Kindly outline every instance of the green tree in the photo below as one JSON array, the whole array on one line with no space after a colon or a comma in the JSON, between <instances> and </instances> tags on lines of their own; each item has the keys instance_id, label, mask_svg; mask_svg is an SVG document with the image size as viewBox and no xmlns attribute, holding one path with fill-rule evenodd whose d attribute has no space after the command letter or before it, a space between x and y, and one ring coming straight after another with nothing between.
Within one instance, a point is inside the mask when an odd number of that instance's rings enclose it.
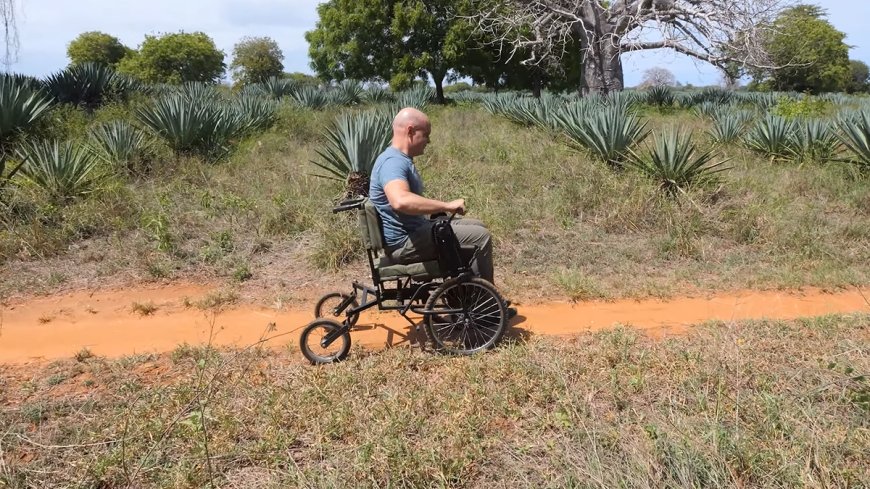
<instances>
[{"instance_id":1,"label":"green tree","mask_svg":"<svg viewBox=\"0 0 870 489\"><path fill-rule=\"evenodd\" d=\"M70 60L71 64L80 64L89 62L106 65L114 67L132 50L123 45L117 38L108 34L96 31L90 31L81 34L68 44L67 49L67 55Z\"/></svg>"},{"instance_id":2,"label":"green tree","mask_svg":"<svg viewBox=\"0 0 870 489\"><path fill-rule=\"evenodd\" d=\"M324 80L340 80L348 78L389 81L394 89L406 88L417 78L432 77L439 103L444 101L443 84L463 76L471 77L475 82L494 87L531 88L539 91L541 87L562 84L564 88L576 87L579 79L578 56L566 56L564 62L549 60L540 64L521 64L522 56L512 57L502 51L485 36L477 32L467 18L474 10L470 0L376 0L372 2L360 2L349 0L332 0L318 7L319 19L315 30L306 33L312 69Z\"/></svg>"},{"instance_id":3,"label":"green tree","mask_svg":"<svg viewBox=\"0 0 870 489\"><path fill-rule=\"evenodd\" d=\"M811 5L798 5L782 12L773 22L773 29L765 42L772 64L779 69L752 73L758 82L767 81L770 87L776 90L789 90L814 93L842 91L847 89L851 82L851 72L848 55L848 47L844 42L845 34L834 28L825 18L825 11L819 7Z\"/></svg>"},{"instance_id":4,"label":"green tree","mask_svg":"<svg viewBox=\"0 0 870 489\"><path fill-rule=\"evenodd\" d=\"M165 34L160 36L147 36L135 54L124 57L117 67L120 72L127 73L149 83L169 83L176 84L193 81L208 82L217 82L225 70L224 53L217 49L212 39L202 32L188 33L181 32Z\"/></svg>"},{"instance_id":5,"label":"green tree","mask_svg":"<svg viewBox=\"0 0 870 489\"><path fill-rule=\"evenodd\" d=\"M363 2L355 0L331 0L317 6L319 19L314 30L304 33L309 46L310 66L322 80L342 80L348 78L368 80L375 79L390 80L393 70L393 53L394 41L390 27L393 8L396 0L374 0Z\"/></svg>"},{"instance_id":6,"label":"green tree","mask_svg":"<svg viewBox=\"0 0 870 489\"><path fill-rule=\"evenodd\" d=\"M233 47L233 59L230 65L234 78L243 83L260 83L271 77L281 76L283 69L283 62L284 56L276 41L268 37L245 37Z\"/></svg>"},{"instance_id":7,"label":"green tree","mask_svg":"<svg viewBox=\"0 0 870 489\"><path fill-rule=\"evenodd\" d=\"M851 93L866 92L868 88L868 80L870 80L870 67L862 61L856 60L850 60L851 82L849 90Z\"/></svg>"}]
</instances>

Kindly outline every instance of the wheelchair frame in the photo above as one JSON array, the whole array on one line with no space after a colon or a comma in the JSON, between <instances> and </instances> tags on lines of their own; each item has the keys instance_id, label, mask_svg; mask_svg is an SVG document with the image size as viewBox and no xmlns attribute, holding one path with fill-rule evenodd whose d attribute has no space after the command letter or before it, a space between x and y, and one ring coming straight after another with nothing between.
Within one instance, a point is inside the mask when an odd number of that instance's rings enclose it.
<instances>
[{"instance_id":1,"label":"wheelchair frame","mask_svg":"<svg viewBox=\"0 0 870 489\"><path fill-rule=\"evenodd\" d=\"M439 259L440 275L427 281L419 281L410 276L400 276L383 280L375 261L380 249L368 243L366 249L373 285L367 285L356 280L352 281L352 290L349 294L337 293L342 299L340 303L329 311L334 317L345 316L341 323L326 319L333 323L331 330L319 341L321 348L328 348L335 340L350 333L360 313L376 306L381 310L397 310L414 328L418 324L408 316L409 311L421 315L429 325L431 321L430 316L439 315L451 316L465 314L467 327L468 307L446 307L429 310L426 306L433 291L450 281L455 281L454 285L461 285L475 280L480 281L471 270L471 265L476 258L478 251L476 247L470 257L465 257L456 241L452 250L447 246L438 246L439 257L453 252L453 265L446 270L440 265L446 262ZM333 213L355 210L366 212L365 208L367 196L343 201L333 209ZM499 302L499 311L506 311L506 305L491 283L484 281L491 288L491 292ZM495 341L500 338L506 328L507 321L502 313ZM307 326L300 339L305 339L309 328L325 318L319 318ZM382 226L378 215L377 231L382 240ZM320 304L334 293L325 295L318 305L318 313ZM445 220L448 227L455 215ZM305 345L300 341L300 346L305 354ZM384 287L391 283L395 283L395 287ZM368 219L364 213L359 219ZM351 307L358 299L359 303L355 307ZM306 354L313 363L320 363L313 360ZM391 301L396 304L384 304ZM370 227L368 233L373 231Z\"/></svg>"}]
</instances>

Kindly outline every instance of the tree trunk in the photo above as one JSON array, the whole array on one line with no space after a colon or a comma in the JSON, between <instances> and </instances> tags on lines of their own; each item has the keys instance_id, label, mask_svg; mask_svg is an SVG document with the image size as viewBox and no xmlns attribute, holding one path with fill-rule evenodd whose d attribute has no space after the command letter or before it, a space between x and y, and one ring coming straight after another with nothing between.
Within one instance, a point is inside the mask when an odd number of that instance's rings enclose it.
<instances>
[{"instance_id":1,"label":"tree trunk","mask_svg":"<svg viewBox=\"0 0 870 489\"><path fill-rule=\"evenodd\" d=\"M537 67L533 67L532 81L532 85L533 97L540 100L542 88L541 76L539 71Z\"/></svg>"},{"instance_id":2,"label":"tree trunk","mask_svg":"<svg viewBox=\"0 0 870 489\"><path fill-rule=\"evenodd\" d=\"M619 49L608 39L596 41L593 47L585 52L582 68L583 80L582 90L584 95L597 94L607 95L612 92L622 91L624 87L623 69Z\"/></svg>"},{"instance_id":3,"label":"tree trunk","mask_svg":"<svg viewBox=\"0 0 870 489\"><path fill-rule=\"evenodd\" d=\"M436 100L438 104L444 105L446 102L443 89L443 82L446 75L446 71L442 72L438 72L433 70L430 73L433 79L436 91Z\"/></svg>"}]
</instances>

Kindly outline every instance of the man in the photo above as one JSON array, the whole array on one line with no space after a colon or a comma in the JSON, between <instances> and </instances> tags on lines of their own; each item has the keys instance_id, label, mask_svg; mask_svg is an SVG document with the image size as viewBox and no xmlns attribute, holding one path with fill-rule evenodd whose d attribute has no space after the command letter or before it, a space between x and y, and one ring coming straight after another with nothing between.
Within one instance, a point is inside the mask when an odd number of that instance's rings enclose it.
<instances>
[{"instance_id":1,"label":"man","mask_svg":"<svg viewBox=\"0 0 870 489\"><path fill-rule=\"evenodd\" d=\"M430 141L431 127L428 117L422 112L413 108L404 108L394 117L392 144L377 159L371 174L369 197L382 218L386 251L392 260L398 263L411 263L436 259L437 254L432 236L432 221L423 216L440 213L465 213L465 199L458 199L446 202L423 197L424 186L412 159L422 154ZM463 218L452 221L453 229L460 244L479 247L477 257L472 265L474 273L493 283L492 239L490 234L480 220ZM511 307L508 312L509 317L513 317L517 311Z\"/></svg>"}]
</instances>

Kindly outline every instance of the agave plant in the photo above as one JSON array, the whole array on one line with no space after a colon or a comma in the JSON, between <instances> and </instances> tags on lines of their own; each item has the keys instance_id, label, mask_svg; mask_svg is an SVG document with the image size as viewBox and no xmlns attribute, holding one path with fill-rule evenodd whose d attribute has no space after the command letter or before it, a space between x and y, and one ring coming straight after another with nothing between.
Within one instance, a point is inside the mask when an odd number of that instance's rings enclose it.
<instances>
[{"instance_id":1,"label":"agave plant","mask_svg":"<svg viewBox=\"0 0 870 489\"><path fill-rule=\"evenodd\" d=\"M174 93L191 100L202 101L215 101L220 99L221 95L216 86L213 84L202 82L188 82L175 87Z\"/></svg>"},{"instance_id":2,"label":"agave plant","mask_svg":"<svg viewBox=\"0 0 870 489\"><path fill-rule=\"evenodd\" d=\"M747 114L743 112L725 111L718 111L713 113L713 126L708 132L713 142L722 144L734 141L740 138L748 121Z\"/></svg>"},{"instance_id":3,"label":"agave plant","mask_svg":"<svg viewBox=\"0 0 870 489\"><path fill-rule=\"evenodd\" d=\"M768 116L759 121L755 125L744 138L744 142L748 148L772 158L787 158L793 154L793 147L795 126L793 121L777 116L768 115Z\"/></svg>"},{"instance_id":4,"label":"agave plant","mask_svg":"<svg viewBox=\"0 0 870 489\"><path fill-rule=\"evenodd\" d=\"M656 137L653 146L646 157L642 157L630 150L626 164L640 171L658 182L662 189L672 194L683 193L692 185L711 180L718 173L728 169L724 165L727 160L715 163L711 163L714 157L713 151L708 151L699 153L689 134L682 134L676 130L668 130Z\"/></svg>"},{"instance_id":5,"label":"agave plant","mask_svg":"<svg viewBox=\"0 0 870 489\"><path fill-rule=\"evenodd\" d=\"M854 116L851 120L847 119L841 119L836 122L840 130L839 138L847 150L852 154L848 161L855 163L859 168L865 171L870 171L870 113L864 112L858 116Z\"/></svg>"},{"instance_id":6,"label":"agave plant","mask_svg":"<svg viewBox=\"0 0 870 489\"><path fill-rule=\"evenodd\" d=\"M116 74L109 66L93 63L84 63L71 66L48 77L45 83L46 89L58 102L71 104L83 107L87 109L93 109L101 105L115 94L118 87L115 83Z\"/></svg>"},{"instance_id":7,"label":"agave plant","mask_svg":"<svg viewBox=\"0 0 870 489\"><path fill-rule=\"evenodd\" d=\"M18 151L18 157L23 163L21 173L26 179L47 192L52 200L59 203L64 203L92 192L97 189L105 176L98 171L98 158L85 147L69 141L64 142L52 141L26 142Z\"/></svg>"},{"instance_id":8,"label":"agave plant","mask_svg":"<svg viewBox=\"0 0 870 489\"><path fill-rule=\"evenodd\" d=\"M343 80L329 92L332 105L346 105L344 106L355 105L361 103L364 90L361 83L355 80Z\"/></svg>"},{"instance_id":9,"label":"agave plant","mask_svg":"<svg viewBox=\"0 0 870 489\"><path fill-rule=\"evenodd\" d=\"M629 114L621 107L608 107L597 111L593 112L582 118L576 118L577 114L570 111L564 111L555 115L557 126L564 132L571 142L586 149L604 161L614 166L619 166L623 160L628 149L640 142L650 133L646 128L646 122L642 122L637 116Z\"/></svg>"},{"instance_id":10,"label":"agave plant","mask_svg":"<svg viewBox=\"0 0 870 489\"><path fill-rule=\"evenodd\" d=\"M338 116L333 127L329 128L324 135L326 140L323 148L317 151L321 161L311 161L327 173L318 176L346 182L347 195L368 195L368 186L372 168L378 156L390 143L391 135L390 119L375 111L345 113Z\"/></svg>"},{"instance_id":11,"label":"agave plant","mask_svg":"<svg viewBox=\"0 0 870 489\"><path fill-rule=\"evenodd\" d=\"M710 103L717 106L727 105L733 102L734 92L717 88L709 87L693 94L692 95L692 106L705 103Z\"/></svg>"},{"instance_id":12,"label":"agave plant","mask_svg":"<svg viewBox=\"0 0 870 489\"><path fill-rule=\"evenodd\" d=\"M584 97L590 102L602 106L617 107L628 113L634 111L637 106L645 102L645 93L638 91L624 91L620 92L612 92L605 97L595 96Z\"/></svg>"},{"instance_id":13,"label":"agave plant","mask_svg":"<svg viewBox=\"0 0 870 489\"><path fill-rule=\"evenodd\" d=\"M715 114L719 112L722 107L713 102L705 101L695 104L692 109L692 113L696 116L701 118L705 117L714 118Z\"/></svg>"},{"instance_id":14,"label":"agave plant","mask_svg":"<svg viewBox=\"0 0 870 489\"><path fill-rule=\"evenodd\" d=\"M393 99L388 89L378 86L371 86L363 92L362 96L363 100L374 104L391 102Z\"/></svg>"},{"instance_id":15,"label":"agave plant","mask_svg":"<svg viewBox=\"0 0 870 489\"><path fill-rule=\"evenodd\" d=\"M667 86L653 86L646 90L645 97L645 103L660 108L673 106L675 102L675 97L671 88Z\"/></svg>"},{"instance_id":16,"label":"agave plant","mask_svg":"<svg viewBox=\"0 0 870 489\"><path fill-rule=\"evenodd\" d=\"M273 76L256 85L262 92L276 99L280 99L286 96L291 96L297 86L292 80Z\"/></svg>"},{"instance_id":17,"label":"agave plant","mask_svg":"<svg viewBox=\"0 0 870 489\"><path fill-rule=\"evenodd\" d=\"M817 119L800 119L796 122L792 142L788 148L794 159L801 161L827 162L834 158L840 145L840 140L832 129L829 122Z\"/></svg>"},{"instance_id":18,"label":"agave plant","mask_svg":"<svg viewBox=\"0 0 870 489\"><path fill-rule=\"evenodd\" d=\"M434 89L428 85L422 84L418 84L412 88L398 93L396 99L397 105L402 108L407 107L413 107L423 111L434 96Z\"/></svg>"},{"instance_id":19,"label":"agave plant","mask_svg":"<svg viewBox=\"0 0 870 489\"><path fill-rule=\"evenodd\" d=\"M90 134L91 148L95 155L112 167L118 168L130 173L134 173L138 171L135 165L139 157L148 149L148 140L146 134L126 121L118 120L98 125L91 129Z\"/></svg>"},{"instance_id":20,"label":"agave plant","mask_svg":"<svg viewBox=\"0 0 870 489\"><path fill-rule=\"evenodd\" d=\"M494 115L504 115L505 113L517 98L517 95L513 93L509 93L505 94L486 94L482 100L483 108Z\"/></svg>"},{"instance_id":21,"label":"agave plant","mask_svg":"<svg viewBox=\"0 0 870 489\"><path fill-rule=\"evenodd\" d=\"M10 172L6 173L6 157L11 151L16 140L46 113L51 105L51 99L41 91L32 89L32 85L27 79L10 75L0 75L0 187L18 171L20 164L15 166Z\"/></svg>"},{"instance_id":22,"label":"agave plant","mask_svg":"<svg viewBox=\"0 0 870 489\"><path fill-rule=\"evenodd\" d=\"M278 102L271 99L266 99L254 96L239 96L232 102L232 107L238 114L241 120L241 124L240 131L245 132L255 131L265 129L273 125L277 118Z\"/></svg>"},{"instance_id":23,"label":"agave plant","mask_svg":"<svg viewBox=\"0 0 870 489\"><path fill-rule=\"evenodd\" d=\"M137 110L137 116L143 125L165 141L177 154L195 154L209 158L219 158L228 152L231 139L241 134L246 128L244 117L234 108L223 102L214 100L190 98L182 94L176 94L157 99L154 104Z\"/></svg>"},{"instance_id":24,"label":"agave plant","mask_svg":"<svg viewBox=\"0 0 870 489\"><path fill-rule=\"evenodd\" d=\"M328 97L324 91L317 87L307 86L303 86L295 90L291 95L298 106L316 110L320 110L329 105L330 101Z\"/></svg>"}]
</instances>

